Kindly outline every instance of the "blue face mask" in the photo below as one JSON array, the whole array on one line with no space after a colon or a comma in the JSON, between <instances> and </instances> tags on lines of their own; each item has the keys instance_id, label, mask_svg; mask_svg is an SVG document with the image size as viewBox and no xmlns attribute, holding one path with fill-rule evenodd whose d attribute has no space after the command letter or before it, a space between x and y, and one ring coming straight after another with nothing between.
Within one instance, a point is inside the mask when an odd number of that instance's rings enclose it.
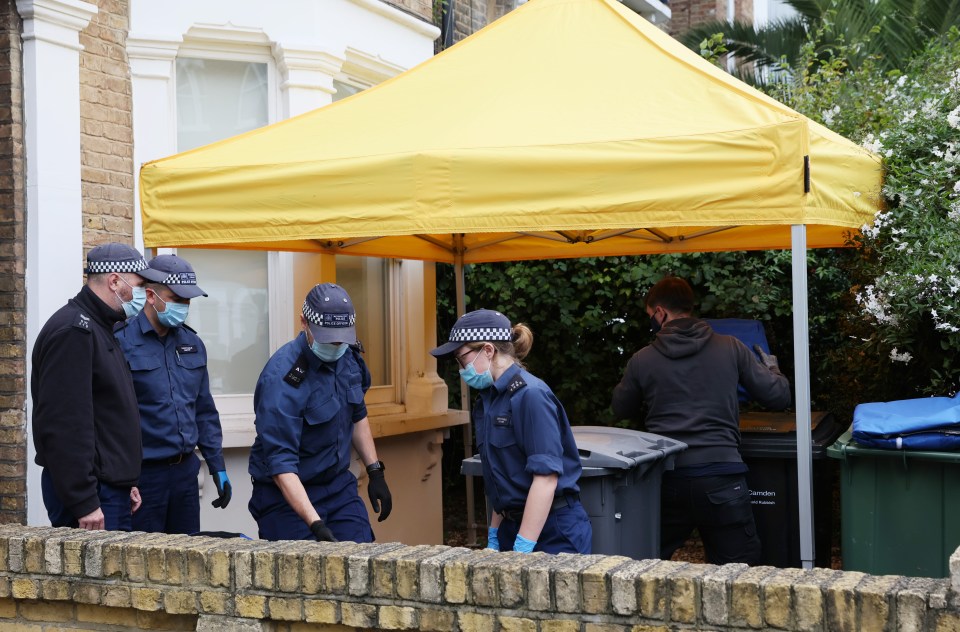
<instances>
[{"instance_id":1,"label":"blue face mask","mask_svg":"<svg viewBox=\"0 0 960 632\"><path fill-rule=\"evenodd\" d=\"M320 343L314 340L310 347L311 351L322 361L331 363L335 362L345 354L349 345L342 343L338 344L334 343Z\"/></svg>"},{"instance_id":2,"label":"blue face mask","mask_svg":"<svg viewBox=\"0 0 960 632\"><path fill-rule=\"evenodd\" d=\"M146 290L140 286L135 287L126 282L123 277L119 277L121 281L128 285L132 291L132 299L129 301L124 301L115 291L115 294L120 301L124 313L128 318L136 316L143 308L146 302Z\"/></svg>"},{"instance_id":3,"label":"blue face mask","mask_svg":"<svg viewBox=\"0 0 960 632\"><path fill-rule=\"evenodd\" d=\"M474 365L476 357L474 361L467 365L466 368L460 370L459 374L466 384L474 389L481 390L488 388L495 383L489 368L482 373L477 373Z\"/></svg>"},{"instance_id":4,"label":"blue face mask","mask_svg":"<svg viewBox=\"0 0 960 632\"><path fill-rule=\"evenodd\" d=\"M185 304L165 301L156 294L153 295L164 305L164 311L156 311L158 319L161 325L171 328L178 327L183 324L188 316L189 309L189 305Z\"/></svg>"}]
</instances>

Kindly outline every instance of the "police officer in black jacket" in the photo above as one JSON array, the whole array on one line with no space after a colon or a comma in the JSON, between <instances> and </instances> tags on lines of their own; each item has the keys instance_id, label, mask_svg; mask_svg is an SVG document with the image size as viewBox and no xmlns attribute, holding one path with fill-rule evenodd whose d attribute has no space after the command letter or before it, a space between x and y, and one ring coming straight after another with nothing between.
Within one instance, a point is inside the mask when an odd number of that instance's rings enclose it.
<instances>
[{"instance_id":1,"label":"police officer in black jacket","mask_svg":"<svg viewBox=\"0 0 960 632\"><path fill-rule=\"evenodd\" d=\"M43 467L41 482L42 495L52 525L87 529L130 530L132 513L141 505L137 485L142 457L138 405L129 369L122 350L112 335L113 326L141 310L145 300L144 280L156 280L138 250L116 242L94 247L87 255L87 282L81 291L48 319L37 338L32 355L31 390L33 403L32 424L37 464Z\"/></svg>"}]
</instances>

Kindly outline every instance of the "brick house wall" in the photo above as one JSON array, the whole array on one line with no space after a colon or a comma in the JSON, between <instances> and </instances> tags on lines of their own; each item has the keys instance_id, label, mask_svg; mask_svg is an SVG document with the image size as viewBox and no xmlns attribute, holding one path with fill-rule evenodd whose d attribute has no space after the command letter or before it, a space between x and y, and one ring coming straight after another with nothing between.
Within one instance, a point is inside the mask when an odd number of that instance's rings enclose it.
<instances>
[{"instance_id":1,"label":"brick house wall","mask_svg":"<svg viewBox=\"0 0 960 632\"><path fill-rule=\"evenodd\" d=\"M21 22L13 0L0 0L0 523L22 523L26 521L26 444L25 413L26 327L25 262L26 258L25 175L22 92Z\"/></svg>"},{"instance_id":2,"label":"brick house wall","mask_svg":"<svg viewBox=\"0 0 960 632\"><path fill-rule=\"evenodd\" d=\"M515 0L448 0L454 12L454 43L458 42L472 34L516 8L520 4Z\"/></svg>"},{"instance_id":3,"label":"brick house wall","mask_svg":"<svg viewBox=\"0 0 960 632\"><path fill-rule=\"evenodd\" d=\"M81 156L83 242L85 251L98 244L113 241L132 243L134 231L134 180L131 76L125 46L128 27L129 6L127 0L97 0L99 12L81 33L80 74Z\"/></svg>"},{"instance_id":4,"label":"brick house wall","mask_svg":"<svg viewBox=\"0 0 960 632\"><path fill-rule=\"evenodd\" d=\"M728 1L734 1L735 20L753 22L753 10L752 1L742 0L672 0L669 4L672 14L669 26L669 33L675 37L698 25L715 20L727 20Z\"/></svg>"},{"instance_id":5,"label":"brick house wall","mask_svg":"<svg viewBox=\"0 0 960 632\"><path fill-rule=\"evenodd\" d=\"M428 22L433 22L433 0L385 0L385 3L391 5L423 19Z\"/></svg>"}]
</instances>

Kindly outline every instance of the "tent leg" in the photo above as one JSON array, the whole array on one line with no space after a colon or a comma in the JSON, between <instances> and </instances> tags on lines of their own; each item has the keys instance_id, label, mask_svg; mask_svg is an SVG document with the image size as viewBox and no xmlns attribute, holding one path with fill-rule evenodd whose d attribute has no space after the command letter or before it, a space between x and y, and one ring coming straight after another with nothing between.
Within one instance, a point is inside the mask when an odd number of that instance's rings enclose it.
<instances>
[{"instance_id":1,"label":"tent leg","mask_svg":"<svg viewBox=\"0 0 960 632\"><path fill-rule=\"evenodd\" d=\"M803 569L813 568L815 560L814 547L814 517L813 512L812 449L809 341L807 256L807 234L805 225L793 225L791 229L792 255L793 329L794 334L796 427L800 549Z\"/></svg>"},{"instance_id":2,"label":"tent leg","mask_svg":"<svg viewBox=\"0 0 960 632\"><path fill-rule=\"evenodd\" d=\"M474 500L474 483L472 475L465 475L466 492L465 496L466 500L467 544L473 546L477 544L477 536ZM456 295L456 308L458 317L465 312L465 281L462 249L457 249L454 267ZM466 459L473 456L472 440L472 427L469 420L463 427L464 454ZM469 387L461 381L461 410L470 411Z\"/></svg>"}]
</instances>

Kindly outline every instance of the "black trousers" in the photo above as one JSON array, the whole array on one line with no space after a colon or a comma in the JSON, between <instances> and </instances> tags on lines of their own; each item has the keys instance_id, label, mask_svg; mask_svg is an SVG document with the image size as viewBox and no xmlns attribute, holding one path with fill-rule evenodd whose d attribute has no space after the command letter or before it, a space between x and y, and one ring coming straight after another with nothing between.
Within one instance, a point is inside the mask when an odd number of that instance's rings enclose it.
<instances>
[{"instance_id":1,"label":"black trousers","mask_svg":"<svg viewBox=\"0 0 960 632\"><path fill-rule=\"evenodd\" d=\"M670 559L675 551L681 547L696 527L703 541L707 560L711 564L736 563L758 564L761 557L761 545L757 532L752 511L749 491L744 474L697 477L682 477L665 472L661 489L661 559Z\"/></svg>"}]
</instances>

